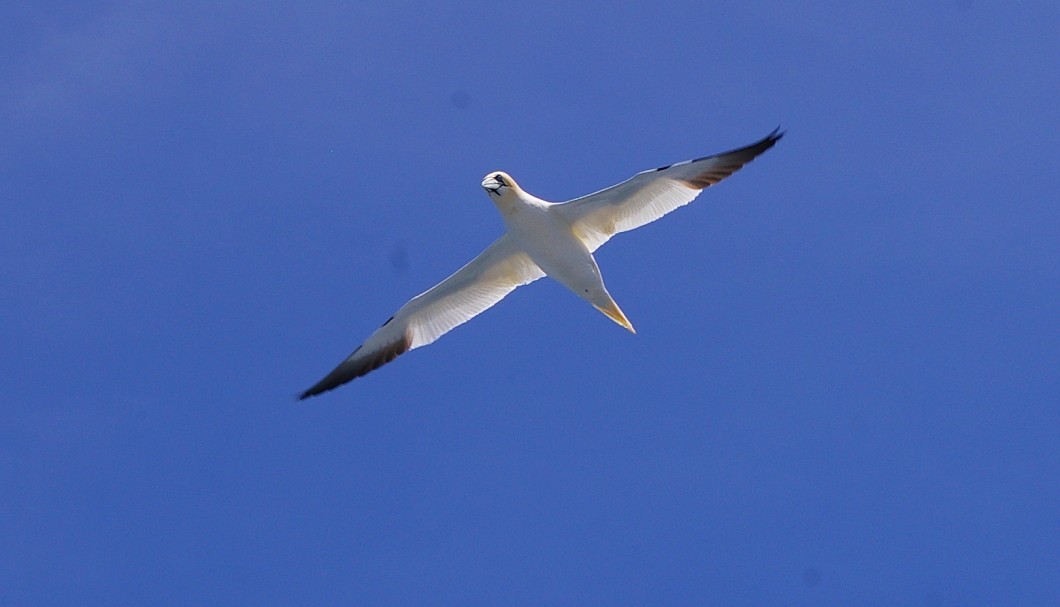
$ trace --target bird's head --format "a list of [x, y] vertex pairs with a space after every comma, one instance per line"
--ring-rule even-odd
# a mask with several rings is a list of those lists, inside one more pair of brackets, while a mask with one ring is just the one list
[[509, 193], [518, 189], [516, 182], [506, 173], [499, 171], [488, 173], [481, 184], [491, 198], [495, 196], [502, 197]]

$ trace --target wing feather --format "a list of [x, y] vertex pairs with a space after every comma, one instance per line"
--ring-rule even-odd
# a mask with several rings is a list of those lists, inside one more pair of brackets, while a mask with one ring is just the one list
[[382, 366], [409, 350], [430, 344], [441, 336], [493, 306], [516, 288], [544, 276], [543, 271], [505, 234], [469, 263], [437, 285], [409, 301], [378, 329], [356, 350], [324, 378], [300, 395], [301, 400], [335, 388]]
[[619, 184], [567, 202], [556, 207], [572, 226], [573, 230], [592, 253], [615, 234], [634, 229], [656, 220], [695, 199], [702, 190], [724, 179], [773, 146], [783, 135], [778, 128], [761, 140], [751, 145], [719, 154], [682, 162], [642, 172]]

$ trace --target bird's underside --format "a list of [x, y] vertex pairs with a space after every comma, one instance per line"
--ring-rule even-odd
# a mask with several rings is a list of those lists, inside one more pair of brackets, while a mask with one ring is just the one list
[[692, 201], [704, 189], [724, 179], [773, 146], [784, 135], [777, 129], [761, 140], [746, 147], [641, 172], [626, 181], [600, 191], [559, 204], [545, 202], [523, 191], [511, 177], [501, 172], [490, 173], [481, 183], [505, 220], [506, 233], [465, 266], [434, 287], [410, 300], [328, 375], [300, 395], [301, 400], [332, 389], [379, 368], [409, 350], [428, 344], [497, 303], [513, 290], [548, 274], [629, 331], [634, 329], [606, 289], [592, 253], [615, 234], [643, 226]]

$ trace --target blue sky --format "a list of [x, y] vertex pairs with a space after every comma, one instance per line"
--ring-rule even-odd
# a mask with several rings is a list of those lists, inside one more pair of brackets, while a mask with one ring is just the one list
[[[7, 604], [293, 604], [1060, 605], [1060, 211], [1056, 187], [1060, 141], [1060, 11], [1055, 2], [958, 1], [935, 3], [565, 3], [249, 3], [55, 2], [0, 9], [0, 404], [0, 602]], [[432, 345], [324, 397], [294, 401], [404, 302], [453, 271], [494, 240], [502, 223], [478, 183], [489, 170], [506, 170], [538, 197], [563, 200], [616, 183], [641, 170], [752, 143], [780, 123], [786, 139], [745, 169], [665, 220], [613, 240], [596, 254], [610, 290], [639, 331], [631, 336], [553, 282], [536, 282]]]

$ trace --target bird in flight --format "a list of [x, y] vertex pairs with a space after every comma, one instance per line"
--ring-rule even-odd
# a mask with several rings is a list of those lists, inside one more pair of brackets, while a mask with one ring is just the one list
[[506, 232], [482, 253], [445, 280], [406, 303], [331, 372], [299, 396], [301, 400], [326, 392], [375, 370], [409, 350], [427, 345], [496, 304], [517, 287], [531, 283], [547, 274], [631, 333], [635, 330], [606, 288], [593, 253], [614, 235], [645, 225], [694, 200], [704, 189], [724, 179], [776, 144], [783, 134], [778, 128], [756, 143], [735, 150], [644, 171], [617, 185], [562, 203], [546, 202], [526, 192], [506, 172], [491, 172], [480, 183], [503, 218]]

